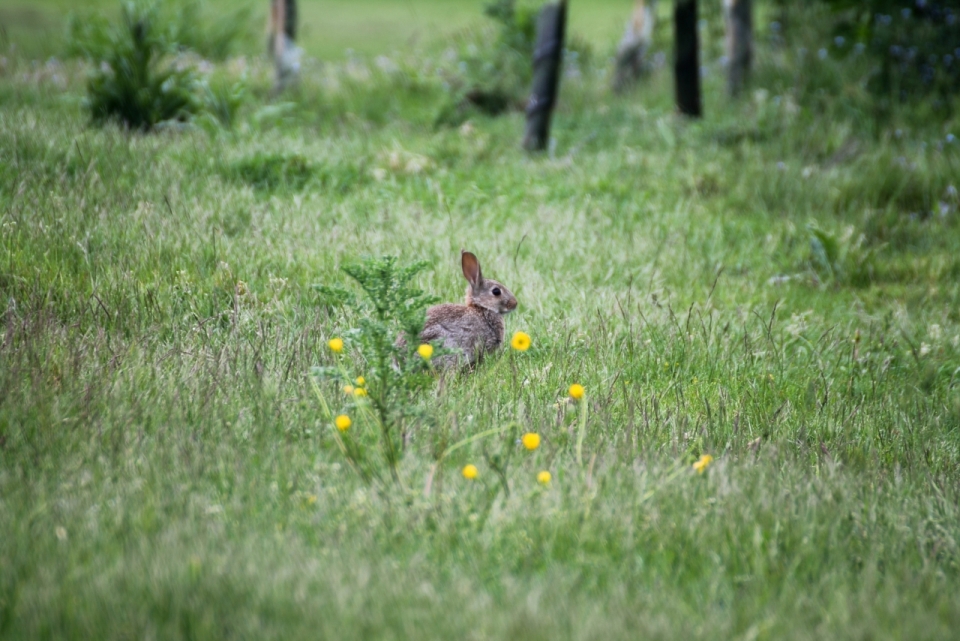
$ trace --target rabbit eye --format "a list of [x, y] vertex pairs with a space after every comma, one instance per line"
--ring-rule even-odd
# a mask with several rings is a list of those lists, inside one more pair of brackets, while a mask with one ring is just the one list
[[501, 295], [501, 291], [500, 288], [494, 287], [496, 288], [493, 288], [492, 292], [494, 296], [499, 296]]

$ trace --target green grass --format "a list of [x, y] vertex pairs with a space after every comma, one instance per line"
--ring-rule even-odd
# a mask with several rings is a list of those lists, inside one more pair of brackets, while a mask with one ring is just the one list
[[[197, 128], [145, 136], [88, 127], [82, 64], [35, 65], [15, 56], [0, 77], [0, 623], [0, 638], [540, 638], [950, 639], [960, 623], [960, 230], [957, 222], [960, 145], [942, 143], [957, 121], [876, 136], [840, 96], [827, 100], [829, 119], [800, 106], [790, 88], [802, 75], [789, 58], [763, 47], [758, 82], [786, 88], [728, 105], [715, 69], [705, 78], [707, 119], [692, 124], [673, 116], [670, 77], [662, 70], [630, 96], [611, 96], [602, 65], [564, 79], [552, 154], [530, 158], [519, 149], [523, 116], [474, 117], [462, 128], [433, 126], [445, 92], [434, 71], [444, 44], [394, 57], [400, 71], [383, 71], [366, 59], [306, 69], [299, 89], [270, 103], [270, 65], [247, 62], [250, 91], [233, 130]], [[429, 420], [414, 431], [399, 470], [403, 488], [365, 485], [343, 459], [310, 385], [309, 368], [336, 362], [325, 343], [359, 320], [318, 300], [312, 284], [350, 286], [340, 267], [363, 256], [389, 253], [434, 264], [419, 285], [449, 301], [462, 296], [459, 248], [476, 251], [486, 273], [511, 287], [521, 304], [506, 326], [532, 335], [532, 350], [489, 358], [475, 373], [439, 383], [421, 402]], [[457, 450], [432, 474], [435, 448], [514, 421], [544, 438], [533, 454], [511, 443], [510, 496], [501, 494], [487, 459], [502, 445], [491, 438]], [[573, 381], [587, 387], [589, 410], [582, 468], [575, 458], [577, 409], [563, 399]], [[836, 273], [819, 268], [811, 252], [811, 222], [837, 242]], [[702, 476], [689, 468], [702, 452], [717, 459]], [[340, 359], [358, 376], [365, 368], [349, 351]], [[228, 60], [217, 71], [239, 77], [241, 63]], [[472, 483], [458, 473], [469, 462], [481, 470]], [[534, 479], [545, 468], [554, 478], [545, 488]]]
[[[440, 35], [449, 35], [484, 22], [483, 9], [488, 0], [301, 0], [298, 4], [300, 15], [298, 43], [309, 55], [325, 60], [346, 58], [349, 51], [361, 54], [388, 54], [432, 45]], [[82, 3], [59, 0], [11, 0], [0, 7], [0, 20], [5, 38], [27, 57], [40, 58], [63, 55], [63, 38], [70, 15], [99, 14], [114, 17], [120, 15], [116, 0], [86, 0]], [[588, 3], [576, 2], [571, 4], [570, 24], [572, 30], [603, 50], [612, 49], [630, 13], [631, 5], [620, 0], [592, 0]], [[251, 38], [243, 46], [247, 55], [261, 55], [265, 49], [265, 37], [268, 2], [245, 2], [252, 9]], [[228, 11], [244, 4], [218, 3], [217, 7]], [[6, 44], [0, 38], [0, 46], [6, 49]]]

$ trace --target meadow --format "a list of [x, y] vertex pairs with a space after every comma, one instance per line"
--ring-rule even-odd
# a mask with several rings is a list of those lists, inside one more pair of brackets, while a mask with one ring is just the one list
[[[609, 92], [609, 62], [628, 9], [611, 0], [589, 13], [573, 0], [570, 31], [581, 36], [586, 52], [566, 65], [550, 152], [534, 157], [519, 149], [524, 115], [443, 117], [457, 52], [491, 37], [477, 2], [399, 1], [389, 39], [371, 39], [355, 7], [385, 3], [303, 2], [310, 35], [322, 34], [324, 12], [345, 17], [334, 39], [309, 41], [299, 86], [276, 97], [258, 33], [210, 72], [246, 87], [231, 127], [209, 120], [138, 135], [115, 125], [92, 127], [84, 104], [89, 63], [65, 55], [63, 3], [47, 0], [0, 8], [6, 36], [0, 76], [0, 639], [252, 638], [425, 639], [951, 639], [960, 625], [960, 121], [907, 110], [878, 125], [859, 87], [842, 83], [854, 63], [814, 55], [820, 15], [813, 9], [788, 46], [772, 43], [761, 3], [754, 87], [738, 102], [725, 98], [716, 38], [705, 41], [705, 119], [693, 122], [675, 116], [669, 64], [623, 96]], [[445, 301], [461, 300], [460, 248], [476, 252], [485, 274], [507, 284], [520, 301], [506, 328], [532, 337], [529, 351], [504, 350], [471, 372], [434, 381], [413, 402], [424, 419], [414, 422], [394, 480], [367, 481], [344, 459], [339, 439], [362, 438], [360, 420], [341, 436], [322, 410], [318, 390], [335, 414], [357, 412], [338, 384], [310, 376], [317, 365], [369, 377], [370, 367], [353, 348], [332, 352], [328, 341], [349, 334], [363, 316], [318, 295], [315, 284], [357, 290], [341, 268], [378, 255], [430, 264], [416, 284]], [[443, 3], [453, 29], [421, 26]], [[534, 451], [515, 441], [507, 426], [542, 437]], [[492, 431], [440, 458], [442, 448]], [[574, 382], [587, 390], [578, 402], [568, 397]], [[670, 42], [666, 25], [656, 36], [660, 51]]]

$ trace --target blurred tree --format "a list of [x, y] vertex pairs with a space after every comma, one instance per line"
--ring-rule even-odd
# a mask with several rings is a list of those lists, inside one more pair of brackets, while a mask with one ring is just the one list
[[726, 45], [725, 49], [728, 67], [728, 93], [733, 97], [737, 96], [744, 87], [747, 81], [751, 67], [753, 43], [752, 0], [724, 0], [724, 19], [726, 27]]
[[702, 114], [700, 83], [700, 78], [697, 0], [674, 0], [675, 61], [674, 66], [677, 107], [681, 114], [699, 118]]
[[276, 65], [277, 79], [276, 90], [279, 91], [296, 78], [299, 73], [302, 50], [295, 45], [297, 14], [296, 0], [271, 0], [270, 25], [270, 33], [268, 47]]
[[647, 66], [646, 55], [652, 40], [656, 9], [656, 0], [636, 0], [635, 6], [631, 19], [627, 24], [624, 35], [618, 47], [615, 59], [613, 90], [619, 92], [624, 90], [636, 82], [643, 74]]
[[550, 119], [557, 97], [566, 27], [566, 0], [560, 0], [559, 2], [545, 5], [541, 10], [537, 22], [537, 33], [533, 59], [533, 83], [531, 95], [526, 109], [527, 123], [523, 144], [523, 148], [529, 151], [541, 151], [546, 149], [549, 138]]

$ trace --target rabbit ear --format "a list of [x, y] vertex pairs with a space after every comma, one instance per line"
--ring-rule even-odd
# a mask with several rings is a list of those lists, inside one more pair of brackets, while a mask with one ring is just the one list
[[483, 281], [480, 265], [478, 260], [474, 254], [468, 251], [462, 250], [461, 259], [463, 275], [473, 288], [476, 289], [482, 285]]

